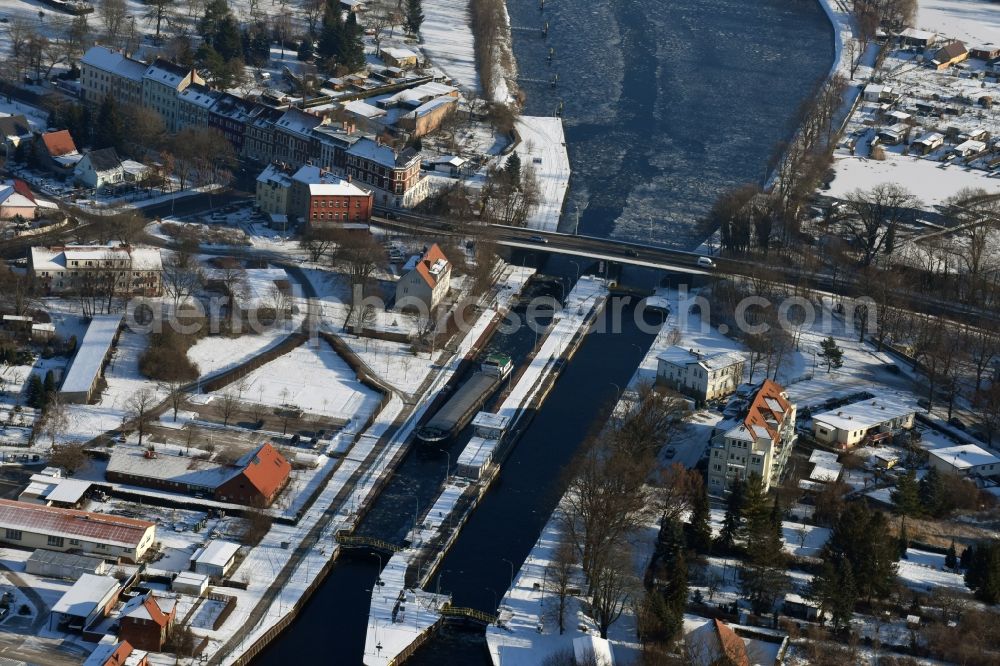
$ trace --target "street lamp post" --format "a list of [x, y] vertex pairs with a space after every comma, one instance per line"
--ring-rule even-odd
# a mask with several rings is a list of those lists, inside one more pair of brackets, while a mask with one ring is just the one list
[[514, 564], [509, 560], [505, 558], [501, 558], [501, 560], [507, 563], [510, 567], [510, 585], [509, 589], [513, 590], [514, 584]]

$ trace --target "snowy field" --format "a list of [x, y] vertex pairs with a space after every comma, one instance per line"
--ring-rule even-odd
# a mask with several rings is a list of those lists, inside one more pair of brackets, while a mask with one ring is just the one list
[[[264, 365], [247, 376], [243, 393], [243, 399], [274, 407], [284, 404], [294, 405], [311, 414], [325, 415], [346, 420], [357, 417], [363, 420], [377, 405], [380, 398], [375, 392], [363, 386], [347, 364], [334, 350], [324, 343], [314, 346], [307, 343]], [[225, 391], [218, 391], [213, 395], [220, 395]]]
[[919, 0], [915, 27], [939, 33], [949, 37], [966, 41], [968, 47], [985, 46], [1000, 46], [1000, 9], [991, 0]]
[[526, 225], [530, 228], [548, 231], [557, 231], [569, 182], [571, 171], [562, 122], [559, 117], [520, 116], [515, 124], [521, 140], [516, 149], [523, 165], [530, 165], [534, 169], [539, 186], [541, 203], [530, 215]]
[[421, 26], [421, 48], [436, 67], [453, 79], [464, 90], [477, 92], [481, 90], [479, 75], [476, 67], [473, 34], [470, 26], [469, 3], [465, 0], [424, 0], [422, 6], [425, 19]]
[[895, 183], [900, 184], [918, 197], [926, 209], [939, 205], [965, 188], [981, 188], [993, 193], [1000, 193], [1000, 178], [985, 171], [952, 164], [946, 165], [921, 158], [892, 155], [890, 159], [879, 161], [861, 157], [852, 157], [845, 154], [836, 154], [834, 166], [837, 175], [826, 194], [840, 198], [858, 189], [867, 190], [884, 183]]
[[898, 567], [898, 576], [903, 583], [912, 589], [929, 592], [942, 588], [947, 588], [958, 591], [967, 591], [962, 573], [956, 573], [945, 570], [944, 565], [945, 555], [912, 548], [907, 548], [907, 559], [900, 559]]

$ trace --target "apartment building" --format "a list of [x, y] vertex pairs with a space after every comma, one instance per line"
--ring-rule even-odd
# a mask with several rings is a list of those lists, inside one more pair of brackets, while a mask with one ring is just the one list
[[421, 202], [428, 195], [428, 182], [420, 173], [421, 161], [419, 152], [411, 148], [398, 151], [378, 140], [364, 137], [346, 151], [346, 172], [357, 182], [371, 185], [374, 189], [375, 205], [384, 208], [410, 208]]
[[198, 84], [204, 86], [205, 82], [195, 70], [186, 68], [162, 58], [158, 58], [143, 72], [142, 83], [142, 105], [153, 110], [161, 116], [165, 128], [171, 132], [178, 132], [181, 124], [179, 94], [192, 84]]
[[145, 63], [131, 58], [120, 51], [101, 46], [93, 46], [84, 54], [79, 63], [81, 71], [80, 83], [85, 101], [92, 104], [99, 104], [109, 95], [120, 104], [140, 105], [143, 100], [143, 77], [148, 67]]
[[162, 263], [159, 249], [152, 248], [137, 248], [125, 245], [96, 245], [92, 246], [68, 246], [32, 247], [29, 257], [29, 270], [46, 294], [77, 292], [90, 288], [99, 288], [103, 290], [114, 280], [116, 294], [123, 295], [157, 296], [162, 294]]
[[796, 409], [781, 386], [770, 380], [765, 380], [753, 397], [744, 416], [735, 422], [727, 421], [719, 424], [712, 439], [708, 467], [708, 491], [714, 495], [721, 495], [727, 492], [733, 480], [737, 478], [745, 480], [754, 474], [761, 479], [765, 492], [778, 484], [796, 439], [795, 427]]

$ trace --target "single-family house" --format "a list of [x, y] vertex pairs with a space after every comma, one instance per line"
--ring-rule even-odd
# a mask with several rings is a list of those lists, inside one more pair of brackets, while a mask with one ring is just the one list
[[0, 181], [0, 220], [10, 220], [19, 218], [25, 220], [35, 219], [39, 213], [39, 206], [29, 187], [24, 181], [17, 179]]
[[16, 148], [23, 142], [30, 141], [33, 136], [30, 125], [27, 119], [24, 115], [18, 114], [16, 115], [0, 115], [0, 141], [8, 152]]
[[964, 61], [969, 57], [969, 53], [964, 43], [956, 40], [936, 50], [930, 61], [931, 66], [938, 70], [942, 70]]
[[863, 90], [863, 97], [864, 101], [876, 103], [891, 101], [894, 97], [891, 86], [873, 83], [868, 83]]
[[1000, 476], [1000, 458], [981, 447], [973, 444], [964, 444], [930, 450], [928, 461], [931, 467], [943, 472], [947, 472], [963, 476], [972, 476], [993, 477]]
[[813, 436], [817, 441], [846, 449], [860, 444], [876, 443], [884, 439], [890, 439], [895, 433], [913, 428], [916, 409], [913, 406], [890, 398], [879, 397], [846, 405], [833, 410], [813, 415]]
[[381, 49], [381, 56], [386, 65], [404, 70], [416, 67], [419, 61], [418, 55], [409, 49], [396, 47], [385, 47]]
[[99, 189], [107, 187], [120, 185], [125, 182], [126, 178], [125, 170], [121, 160], [114, 148], [110, 147], [91, 151], [84, 155], [74, 168], [74, 174], [75, 180], [84, 186], [95, 189]]
[[155, 595], [151, 591], [134, 597], [125, 604], [119, 614], [119, 637], [138, 649], [153, 652], [161, 652], [172, 631], [176, 612], [176, 599], [172, 597]]
[[899, 36], [902, 45], [916, 47], [923, 49], [927, 48], [935, 43], [937, 39], [936, 33], [917, 29], [910, 27], [902, 31]]
[[106, 635], [81, 666], [148, 666], [149, 662], [147, 653], [141, 650], [137, 650], [127, 641], [121, 641], [111, 635]]
[[971, 140], [967, 140], [951, 148], [949, 154], [959, 157], [966, 158], [983, 153], [986, 149], [987, 145], [984, 141]]
[[938, 149], [944, 145], [944, 136], [937, 132], [929, 132], [911, 143], [911, 149], [923, 155], [926, 155]]
[[407, 271], [396, 284], [396, 307], [401, 310], [416, 309], [425, 312], [433, 311], [449, 291], [452, 266], [437, 244], [433, 244], [422, 256], [415, 256], [403, 267]]
[[55, 173], [64, 175], [73, 173], [75, 166], [82, 158], [68, 130], [61, 130], [41, 134], [35, 146], [39, 156], [49, 169]]
[[745, 364], [745, 357], [737, 352], [723, 351], [703, 353], [699, 350], [670, 346], [657, 357], [657, 381], [671, 388], [702, 402], [727, 396], [734, 392], [742, 380]]

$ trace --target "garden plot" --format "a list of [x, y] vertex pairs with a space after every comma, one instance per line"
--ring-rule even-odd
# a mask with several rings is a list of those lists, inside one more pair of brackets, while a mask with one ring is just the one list
[[[380, 396], [360, 383], [351, 367], [334, 351], [324, 343], [318, 346], [309, 344], [299, 347], [250, 373], [242, 383], [244, 400], [273, 407], [292, 405], [308, 413], [324, 415], [346, 420], [356, 418], [363, 420], [377, 407]], [[220, 395], [226, 391], [219, 391], [212, 395]]]
[[929, 592], [942, 588], [947, 588], [960, 591], [967, 590], [962, 574], [946, 570], [944, 566], [945, 555], [908, 547], [906, 559], [900, 559], [898, 566], [898, 576], [903, 583], [912, 589]]

